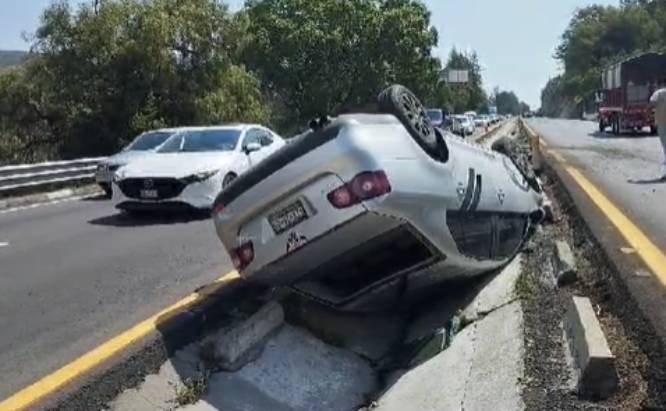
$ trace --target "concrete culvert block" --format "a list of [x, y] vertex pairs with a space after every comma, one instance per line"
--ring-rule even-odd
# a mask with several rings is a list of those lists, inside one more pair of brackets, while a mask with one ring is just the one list
[[553, 256], [553, 267], [558, 286], [563, 286], [571, 283], [577, 281], [577, 266], [574, 254], [570, 246], [566, 241], [559, 240], [555, 242]]
[[577, 384], [579, 393], [582, 397], [597, 399], [604, 399], [610, 397], [617, 388], [619, 381], [615, 366], [615, 357], [611, 352], [589, 298], [581, 297], [573, 297], [565, 314], [564, 325], [568, 342], [576, 368], [578, 380]]
[[240, 369], [248, 362], [256, 358], [261, 352], [262, 347], [267, 341], [284, 324], [284, 312], [282, 307], [279, 303], [272, 301], [264, 305], [253, 315], [241, 323], [220, 331], [213, 342], [213, 352], [214, 360], [223, 370], [234, 371]]

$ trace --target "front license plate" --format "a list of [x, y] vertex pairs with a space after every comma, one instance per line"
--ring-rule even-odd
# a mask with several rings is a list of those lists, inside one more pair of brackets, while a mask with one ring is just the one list
[[301, 201], [296, 201], [283, 209], [268, 216], [269, 222], [276, 234], [280, 234], [297, 225], [308, 218], [306, 210]]
[[158, 193], [157, 190], [142, 190], [141, 189], [140, 194], [142, 198], [151, 199], [155, 199], [158, 197]]

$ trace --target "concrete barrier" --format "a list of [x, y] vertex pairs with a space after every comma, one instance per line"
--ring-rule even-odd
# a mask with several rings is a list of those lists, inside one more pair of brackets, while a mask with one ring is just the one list
[[583, 297], [573, 297], [566, 312], [564, 323], [567, 339], [577, 370], [577, 383], [579, 394], [584, 397], [595, 399], [604, 399], [613, 394], [619, 383], [618, 377], [615, 367], [615, 357], [611, 352], [589, 298]]

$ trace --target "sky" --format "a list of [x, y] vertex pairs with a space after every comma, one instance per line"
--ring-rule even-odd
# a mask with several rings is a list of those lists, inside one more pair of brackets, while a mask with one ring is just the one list
[[[558, 74], [561, 69], [553, 58], [554, 50], [575, 9], [594, 3], [617, 5], [620, 0], [423, 0], [432, 12], [431, 23], [439, 32], [439, 44], [434, 53], [444, 61], [453, 47], [463, 50], [474, 50], [478, 53], [483, 70], [484, 86], [489, 92], [496, 86], [503, 90], [511, 90], [534, 108], [540, 106], [540, 92], [548, 79]], [[31, 44], [23, 40], [23, 33], [35, 32], [41, 12], [52, 0], [0, 0], [2, 11], [0, 15], [0, 49], [27, 50]], [[244, 0], [227, 0], [233, 10], [242, 7]]]

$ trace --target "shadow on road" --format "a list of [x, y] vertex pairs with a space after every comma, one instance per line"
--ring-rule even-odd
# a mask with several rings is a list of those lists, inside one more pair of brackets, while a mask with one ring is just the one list
[[210, 214], [203, 212], [176, 213], [162, 212], [156, 212], [130, 213], [120, 212], [116, 214], [93, 219], [88, 221], [88, 223], [94, 225], [120, 227], [134, 227], [160, 225], [182, 224], [197, 221], [202, 221], [210, 218]]
[[643, 185], [662, 184], [666, 184], [666, 176], [663, 176], [665, 177], [661, 177], [652, 179], [630, 179], [629, 178], [628, 183], [638, 185]]
[[82, 201], [89, 202], [97, 202], [110, 201], [110, 198], [103, 194], [99, 194], [83, 198]]

